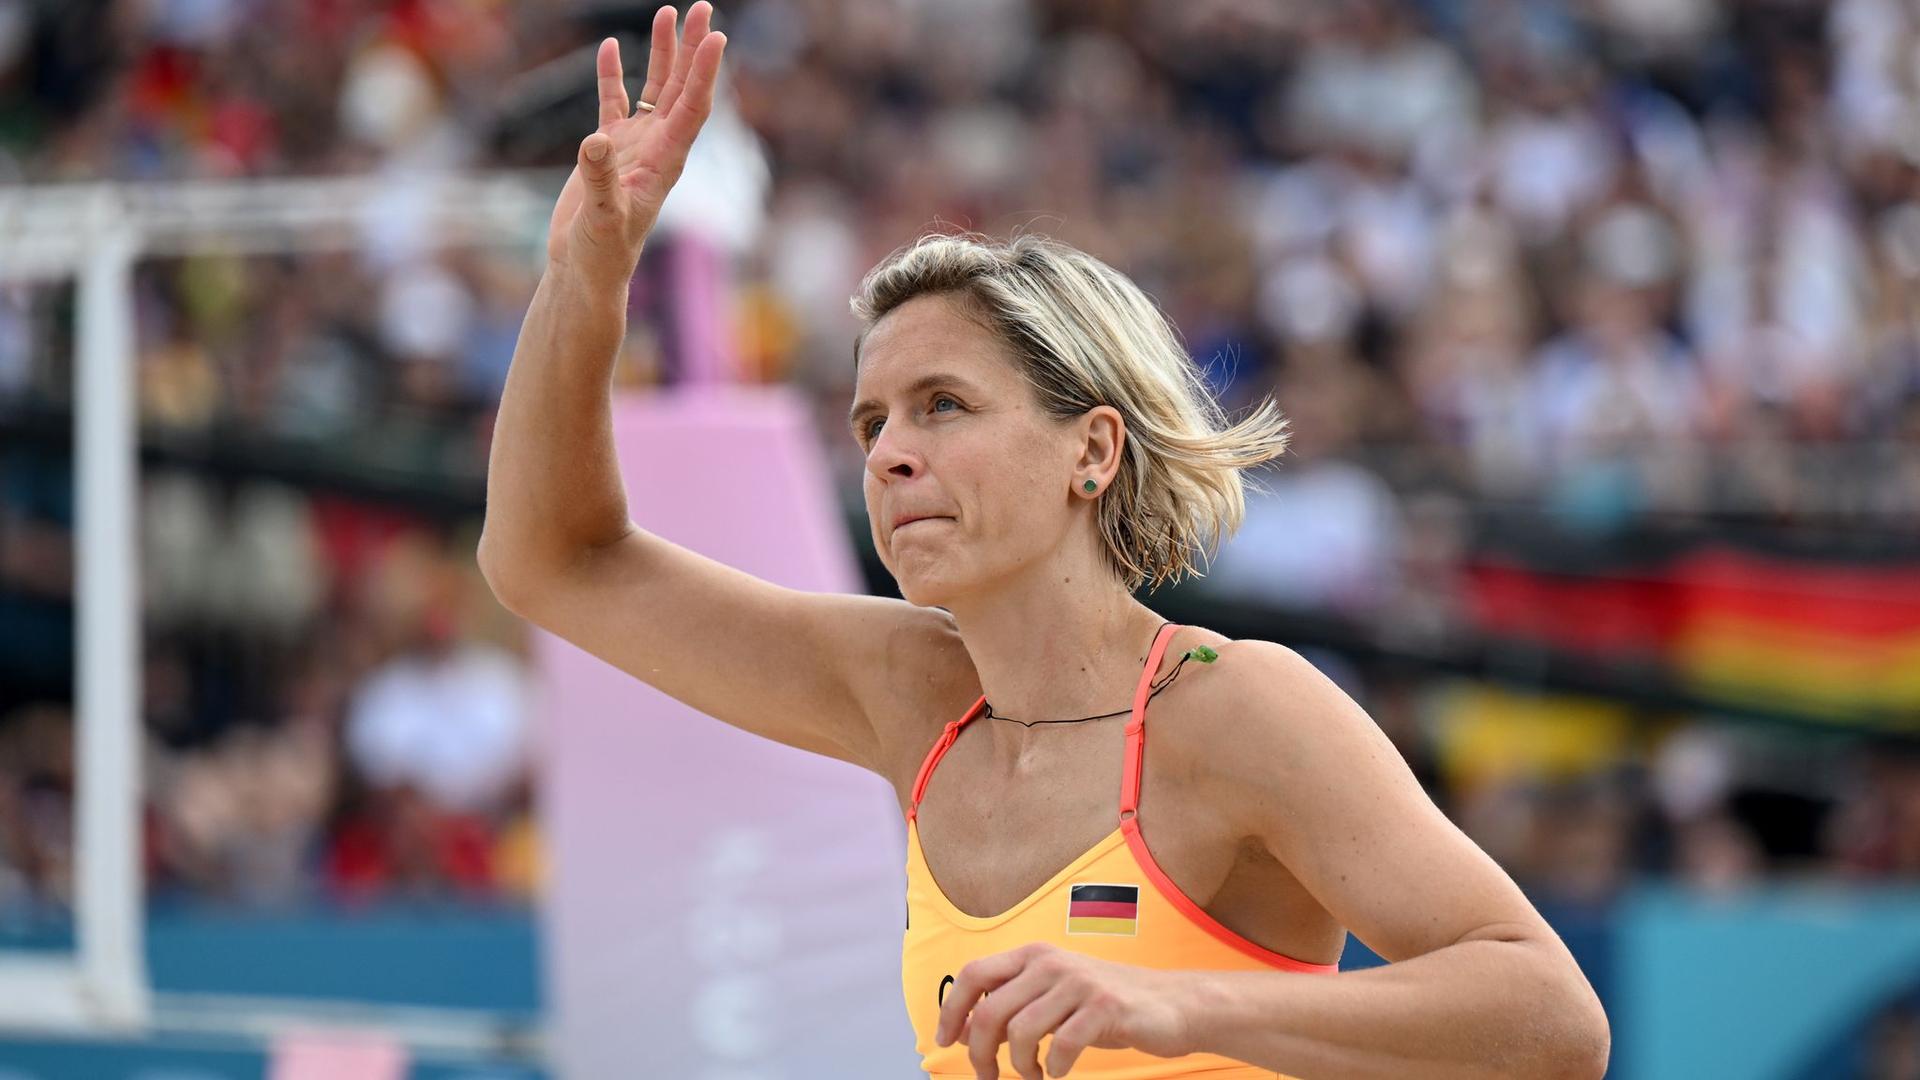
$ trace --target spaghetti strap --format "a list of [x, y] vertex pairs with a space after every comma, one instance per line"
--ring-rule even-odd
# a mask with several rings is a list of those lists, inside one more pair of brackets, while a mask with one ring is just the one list
[[[1158, 669], [1167, 644], [1178, 625], [1165, 621], [1157, 632], [1140, 676], [1126, 728], [1127, 752], [1121, 804], [1123, 819], [1137, 807], [1142, 734], [1145, 706], [1152, 693], [1152, 679]], [[906, 816], [909, 822], [917, 820], [917, 808], [936, 765], [957, 738], [960, 729], [979, 716], [988, 701], [983, 693], [960, 719], [950, 722], [924, 759], [914, 781]]]
[[983, 693], [961, 718], [948, 723], [939, 738], [926, 756], [916, 777], [910, 797], [906, 818], [909, 822], [917, 820], [917, 807], [936, 764], [956, 739], [960, 729], [977, 716], [986, 704], [986, 699]]
[[1120, 819], [1124, 822], [1137, 815], [1144, 747], [1144, 723], [1147, 704], [1152, 694], [1152, 683], [1172, 634], [1180, 628], [1176, 623], [1168, 622], [1163, 624], [1155, 638], [1137, 685], [1133, 706], [1125, 729], [1126, 741], [1120, 804]]

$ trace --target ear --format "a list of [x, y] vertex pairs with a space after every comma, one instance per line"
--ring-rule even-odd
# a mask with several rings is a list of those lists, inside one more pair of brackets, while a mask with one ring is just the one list
[[[1098, 405], [1082, 415], [1078, 422], [1081, 439], [1081, 449], [1075, 464], [1072, 482], [1074, 493], [1086, 497], [1096, 497], [1108, 489], [1119, 471], [1126, 438], [1124, 422], [1121, 414], [1112, 406]], [[1087, 492], [1084, 485], [1087, 480], [1095, 481], [1096, 487], [1092, 492]]]

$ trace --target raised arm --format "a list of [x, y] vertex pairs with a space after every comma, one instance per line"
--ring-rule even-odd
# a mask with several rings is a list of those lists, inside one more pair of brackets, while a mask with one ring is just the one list
[[630, 520], [610, 428], [610, 375], [624, 330], [626, 289], [648, 235], [710, 109], [725, 35], [709, 31], [712, 7], [703, 0], [689, 8], [684, 42], [675, 42], [675, 9], [656, 12], [644, 99], [656, 107], [631, 116], [616, 42], [603, 41], [598, 54], [599, 128], [585, 138], [551, 221], [548, 264], [526, 317], [503, 392], [491, 449], [486, 517], [477, 560], [496, 596], [510, 609], [694, 707], [746, 731], [884, 772], [913, 737], [896, 746], [875, 718], [894, 719], [904, 700], [898, 678], [925, 684], [929, 671], [950, 670], [959, 642], [943, 613], [881, 598], [805, 593], [773, 585], [650, 534]]

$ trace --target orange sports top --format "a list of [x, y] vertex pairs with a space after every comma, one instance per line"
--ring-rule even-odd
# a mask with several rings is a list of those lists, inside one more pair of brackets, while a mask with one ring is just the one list
[[[974, 917], [954, 907], [930, 874], [918, 839], [917, 808], [933, 769], [964, 726], [982, 713], [984, 694], [960, 720], [949, 723], [918, 772], [907, 813], [907, 925], [903, 937], [902, 988], [923, 1066], [930, 1077], [973, 1078], [965, 1042], [936, 1046], [934, 1035], [946, 989], [967, 962], [1041, 940], [1108, 961], [1162, 969], [1267, 970], [1332, 974], [1338, 964], [1311, 964], [1265, 949], [1218, 923], [1179, 889], [1154, 861], [1137, 823], [1146, 706], [1167, 642], [1177, 627], [1170, 622], [1157, 633], [1137, 688], [1128, 723], [1118, 826], [1011, 909], [990, 917]], [[1204, 1074], [1210, 1080], [1264, 1080], [1280, 1075], [1219, 1055], [1200, 1053], [1177, 1058], [1156, 1057], [1137, 1050], [1088, 1047], [1077, 1059], [1071, 1075], [1096, 1080], [1160, 1080]], [[998, 1049], [1001, 1076], [1018, 1076], [1005, 1043]], [[1042, 1060], [1051, 1041], [1042, 1040]]]

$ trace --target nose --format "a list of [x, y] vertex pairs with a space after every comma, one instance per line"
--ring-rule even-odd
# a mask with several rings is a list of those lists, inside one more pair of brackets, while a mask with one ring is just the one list
[[909, 479], [924, 471], [924, 462], [899, 425], [885, 424], [867, 456], [866, 468], [875, 478], [884, 481], [891, 479]]

